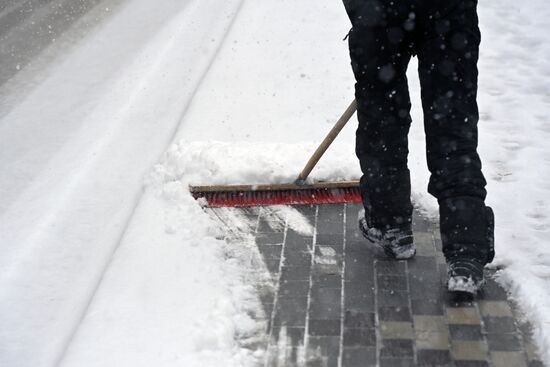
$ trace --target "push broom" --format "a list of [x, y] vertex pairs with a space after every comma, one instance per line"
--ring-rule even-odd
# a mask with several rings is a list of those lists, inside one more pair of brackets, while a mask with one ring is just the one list
[[345, 111], [313, 154], [297, 178], [293, 183], [270, 184], [234, 185], [218, 185], [190, 186], [190, 191], [194, 198], [205, 200], [205, 207], [244, 206], [284, 205], [355, 202], [361, 202], [358, 180], [338, 181], [321, 181], [309, 184], [305, 181], [322, 156], [355, 112], [357, 107], [355, 99]]

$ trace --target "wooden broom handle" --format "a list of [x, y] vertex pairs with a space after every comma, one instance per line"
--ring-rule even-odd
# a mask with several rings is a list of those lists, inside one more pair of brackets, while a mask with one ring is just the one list
[[313, 154], [299, 175], [295, 182], [298, 185], [304, 185], [307, 178], [322, 156], [326, 151], [331, 144], [335, 139], [343, 128], [353, 115], [357, 108], [357, 104], [355, 98], [339, 119]]

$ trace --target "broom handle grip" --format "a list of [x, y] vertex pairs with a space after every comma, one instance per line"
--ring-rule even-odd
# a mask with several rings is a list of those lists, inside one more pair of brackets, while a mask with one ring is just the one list
[[305, 184], [305, 181], [311, 172], [328, 148], [338, 135], [343, 128], [353, 115], [357, 108], [357, 104], [355, 99], [354, 99], [339, 119], [313, 154], [299, 175], [295, 183], [299, 185]]

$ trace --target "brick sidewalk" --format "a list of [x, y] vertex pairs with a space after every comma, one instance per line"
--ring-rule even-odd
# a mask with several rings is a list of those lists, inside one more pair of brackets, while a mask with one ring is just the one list
[[334, 204], [328, 205], [294, 207], [315, 224], [314, 236], [305, 236], [285, 226], [272, 226], [260, 213], [255, 235], [255, 241], [276, 286], [259, 289], [267, 318], [265, 366], [425, 366], [530, 366], [542, 366], [531, 343], [529, 325], [520, 322], [513, 305], [507, 299], [506, 294], [487, 272], [488, 281], [482, 294], [473, 301], [452, 299], [445, 289], [446, 271], [437, 225], [415, 214], [413, 223], [417, 254], [414, 259], [406, 261], [390, 261], [384, 254], [361, 237], [357, 228], [357, 216], [360, 206], [355, 204]]

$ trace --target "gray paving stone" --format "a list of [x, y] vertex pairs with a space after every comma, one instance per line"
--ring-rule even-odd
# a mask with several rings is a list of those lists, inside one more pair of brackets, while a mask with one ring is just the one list
[[417, 356], [418, 366], [451, 366], [451, 356], [449, 350], [433, 350], [426, 349], [417, 351]]
[[382, 341], [382, 346], [380, 352], [380, 358], [414, 358], [413, 345], [413, 341], [408, 339], [386, 339]]
[[449, 329], [451, 338], [457, 340], [482, 340], [483, 338], [482, 332], [481, 325], [460, 325], [450, 324]]
[[341, 323], [340, 319], [326, 320], [328, 319], [309, 319], [309, 327], [308, 331], [309, 335], [314, 336], [334, 336], [339, 337], [341, 333]]
[[376, 346], [376, 333], [375, 329], [365, 328], [344, 328], [343, 337], [343, 345], [346, 347], [372, 347]]
[[379, 289], [396, 290], [396, 291], [401, 290], [407, 290], [408, 286], [407, 281], [407, 277], [403, 276], [383, 275], [377, 275], [377, 285]]
[[339, 319], [341, 315], [341, 305], [342, 299], [341, 290], [337, 288], [312, 288], [309, 314], [310, 318], [317, 319]]
[[278, 244], [282, 245], [284, 242], [284, 235], [283, 231], [278, 233], [260, 233], [255, 236], [255, 240], [257, 245], [271, 245]]
[[377, 365], [376, 356], [376, 347], [345, 347], [343, 351], [342, 362], [342, 367], [351, 367], [366, 366], [373, 367]]
[[520, 340], [518, 335], [514, 334], [487, 334], [487, 340], [490, 350], [495, 351], [521, 351], [522, 349]]
[[370, 328], [375, 329], [375, 313], [369, 313], [358, 311], [346, 310], [344, 314], [344, 326], [347, 328]]
[[495, 317], [485, 316], [483, 318], [485, 329], [488, 333], [497, 333], [495, 334], [504, 333], [512, 333], [516, 332], [516, 328], [515, 321], [513, 317]]
[[378, 307], [378, 314], [380, 321], [412, 321], [410, 310], [408, 307], [399, 306], [397, 307]]

